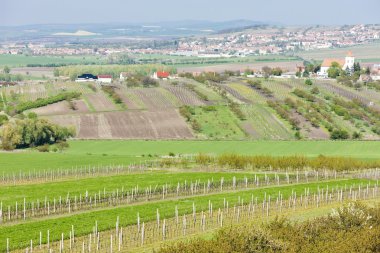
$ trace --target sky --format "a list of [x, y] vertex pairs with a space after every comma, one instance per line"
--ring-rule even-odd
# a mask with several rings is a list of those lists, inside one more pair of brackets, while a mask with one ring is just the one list
[[362, 23], [367, 24], [380, 23], [380, 0], [317, 0], [313, 1], [297, 0], [209, 0], [110, 0], [103, 1], [97, 0], [0, 0], [0, 26], [36, 24], [62, 24], [85, 23], [134, 23], [171, 21], [182, 20], [199, 20], [220, 21], [240, 19], [244, 19], [288, 25], [296, 25], [319, 24], [325, 25], [354, 24]]

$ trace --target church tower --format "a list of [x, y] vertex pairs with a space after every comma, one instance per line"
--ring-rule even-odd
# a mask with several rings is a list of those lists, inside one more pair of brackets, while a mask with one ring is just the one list
[[348, 68], [349, 70], [353, 70], [354, 68], [355, 58], [350, 50], [345, 58], [345, 65], [343, 66], [343, 70], [346, 70]]

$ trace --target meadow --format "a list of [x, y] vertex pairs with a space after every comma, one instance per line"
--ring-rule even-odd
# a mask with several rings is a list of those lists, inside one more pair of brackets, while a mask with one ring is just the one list
[[261, 155], [282, 156], [301, 155], [307, 157], [316, 157], [320, 155], [331, 156], [339, 156], [375, 160], [380, 159], [380, 142], [372, 141], [204, 141], [200, 140], [192, 141], [187, 141], [183, 140], [173, 141], [115, 140], [69, 140], [70, 147], [62, 153], [41, 153], [31, 150], [23, 150], [15, 152], [0, 152], [0, 173], [38, 171], [60, 169], [69, 169], [82, 166], [117, 165], [126, 165], [156, 159], [162, 156], [168, 156], [170, 152], [179, 155], [184, 155], [204, 153], [207, 154], [218, 154], [233, 153], [245, 155]]
[[365, 159], [379, 159], [380, 142], [372, 141], [197, 141], [138, 141], [115, 141], [117, 140], [109, 141], [96, 140], [90, 141], [78, 141], [69, 141], [71, 146], [66, 153], [73, 154], [82, 155], [86, 153], [97, 154], [120, 155], [127, 155], [138, 156], [151, 154], [164, 155], [168, 155], [171, 151], [175, 154], [189, 154], [208, 153], [213, 154], [234, 153], [252, 155], [267, 155], [278, 156], [301, 155], [309, 157], [315, 157], [320, 155], [335, 156], [344, 156]]

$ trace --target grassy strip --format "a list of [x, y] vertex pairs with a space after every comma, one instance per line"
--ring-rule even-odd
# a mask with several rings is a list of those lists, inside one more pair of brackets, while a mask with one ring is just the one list
[[156, 218], [156, 209], [160, 210], [161, 219], [166, 218], [173, 217], [175, 206], [178, 206], [179, 214], [190, 213], [194, 201], [197, 211], [208, 209], [209, 200], [213, 203], [214, 209], [222, 207], [224, 198], [228, 201], [230, 206], [236, 204], [239, 198], [248, 202], [252, 196], [261, 201], [265, 194], [275, 196], [280, 192], [285, 200], [295, 191], [298, 196], [304, 193], [306, 187], [311, 194], [316, 193], [319, 188], [323, 188], [328, 186], [330, 190], [334, 187], [343, 187], [355, 184], [365, 184], [369, 182], [368, 180], [350, 179], [352, 180], [338, 180], [334, 181], [303, 184], [287, 186], [265, 188], [238, 192], [217, 194], [205, 196], [185, 198], [177, 200], [163, 201], [117, 208], [92, 212], [84, 213], [76, 215], [53, 219], [29, 222], [22, 224], [0, 227], [0, 250], [4, 250], [6, 246], [6, 239], [11, 237], [11, 248], [20, 248], [28, 246], [32, 238], [34, 242], [39, 240], [39, 232], [43, 231], [43, 242], [46, 242], [46, 231], [50, 230], [50, 240], [59, 240], [63, 231], [66, 239], [73, 224], [75, 228], [75, 232], [77, 236], [83, 235], [91, 233], [96, 220], [100, 231], [108, 230], [115, 226], [116, 219], [119, 215], [121, 226], [131, 225], [135, 223], [137, 213], [140, 213], [141, 221], [147, 222]]
[[147, 160], [150, 158], [125, 155], [108, 155], [107, 153], [93, 154], [89, 152], [84, 154], [51, 153], [41, 153], [32, 151], [22, 152], [18, 152], [0, 153], [0, 173], [3, 174], [26, 172], [26, 173], [40, 171], [42, 172], [46, 170], [51, 171], [61, 169], [66, 169], [79, 168], [91, 165], [92, 166], [122, 165], [126, 166], [133, 163], [138, 163], [138, 162]]

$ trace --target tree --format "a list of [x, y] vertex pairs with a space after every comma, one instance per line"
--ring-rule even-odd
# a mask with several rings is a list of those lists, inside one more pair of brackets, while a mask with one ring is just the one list
[[44, 119], [28, 118], [23, 119], [5, 123], [2, 128], [0, 134], [0, 138], [2, 142], [3, 149], [10, 150], [17, 148], [26, 148], [34, 146], [38, 146], [55, 143], [55, 142], [64, 141], [68, 138], [75, 136], [75, 130], [71, 128], [62, 127], [51, 123]]
[[271, 74], [275, 76], [281, 76], [282, 72], [283, 72], [281, 68], [277, 67], [275, 69], [274, 67], [271, 71]]
[[60, 73], [59, 74], [59, 69], [57, 68], [55, 68], [53, 74], [54, 72], [54, 77], [59, 77]]
[[305, 82], [306, 85], [313, 85], [313, 83], [311, 79], [306, 79]]
[[331, 78], [336, 78], [340, 75], [341, 71], [342, 70], [338, 67], [330, 67], [328, 70], [328, 77]]
[[361, 67], [359, 62], [355, 63], [354, 64], [354, 72], [360, 72], [361, 71]]
[[263, 73], [264, 73], [264, 77], [267, 78], [271, 75], [272, 71], [272, 69], [270, 67], [266, 66], [265, 65], [262, 69]]
[[333, 140], [344, 140], [349, 138], [349, 133], [345, 130], [333, 130], [333, 132], [331, 134], [330, 138]]
[[10, 72], [10, 68], [7, 66], [6, 65], [3, 69], [4, 73], [9, 74]]

